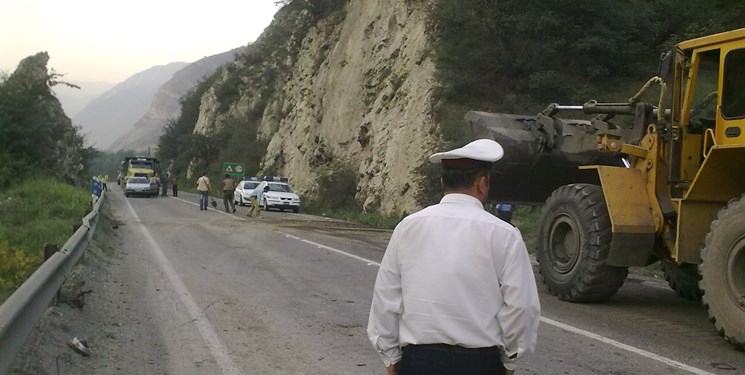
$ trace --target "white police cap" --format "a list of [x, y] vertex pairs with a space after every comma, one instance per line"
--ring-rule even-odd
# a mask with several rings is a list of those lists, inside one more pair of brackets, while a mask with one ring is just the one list
[[[500, 144], [493, 140], [489, 139], [478, 139], [460, 148], [445, 152], [435, 153], [429, 157], [430, 162], [434, 163], [438, 163], [442, 162], [444, 167], [451, 161], [457, 161], [468, 162], [468, 160], [491, 163], [501, 159], [504, 154], [504, 151]], [[456, 167], [463, 164], [459, 162], [451, 166]]]

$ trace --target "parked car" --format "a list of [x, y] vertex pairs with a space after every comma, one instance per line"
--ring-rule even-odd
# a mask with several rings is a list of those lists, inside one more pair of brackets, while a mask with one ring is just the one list
[[262, 209], [267, 210], [271, 208], [279, 209], [281, 210], [289, 209], [298, 214], [300, 206], [300, 199], [298, 195], [294, 193], [292, 189], [288, 183], [280, 181], [262, 181], [255, 189], [263, 189], [268, 186], [269, 190], [262, 195], [261, 205]]
[[254, 189], [259, 185], [261, 181], [256, 177], [244, 177], [244, 179], [239, 182], [235, 190], [234, 197], [234, 203], [240, 205], [240, 206], [251, 205], [250, 196]]
[[147, 177], [132, 177], [127, 180], [125, 187], [125, 196], [127, 197], [136, 195], [152, 197], [157, 195], [157, 184], [155, 184], [155, 188], [154, 190], [151, 183]]

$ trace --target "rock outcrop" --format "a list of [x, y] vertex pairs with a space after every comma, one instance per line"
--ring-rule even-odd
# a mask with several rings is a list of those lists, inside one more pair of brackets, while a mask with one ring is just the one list
[[21, 60], [16, 70], [3, 83], [2, 101], [4, 106], [0, 112], [2, 132], [4, 139], [0, 143], [0, 169], [7, 173], [17, 167], [20, 160], [27, 170], [29, 165], [44, 171], [50, 175], [69, 182], [80, 182], [84, 171], [83, 158], [85, 152], [83, 138], [66, 115], [59, 101], [52, 93], [51, 86], [64, 83], [57, 80], [61, 77], [54, 73], [50, 74], [47, 67], [49, 56], [47, 52], [41, 52]]
[[[269, 142], [261, 167], [262, 171], [287, 175], [297, 191], [311, 195], [318, 190], [317, 178], [325, 171], [341, 168], [350, 168], [358, 173], [357, 198], [365, 209], [394, 214], [413, 211], [420, 208], [416, 195], [423, 182], [417, 170], [435, 149], [439, 141], [437, 128], [433, 115], [434, 63], [430, 57], [426, 2], [386, 0], [350, 0], [337, 16], [326, 17], [311, 25], [303, 36], [287, 38], [284, 50], [292, 53], [284, 54], [277, 50], [258, 67], [254, 67], [252, 76], [246, 77], [238, 99], [227, 108], [222, 108], [218, 89], [232, 78], [227, 71], [202, 98], [196, 133], [211, 134], [232, 119], [250, 117], [251, 113], [259, 111], [258, 137]], [[270, 27], [245, 53], [256, 53], [286, 22], [307, 23], [309, 15], [302, 12], [293, 16], [279, 13]], [[270, 91], [256, 75], [281, 72]], [[244, 70], [247, 59], [238, 58], [234, 70]]]

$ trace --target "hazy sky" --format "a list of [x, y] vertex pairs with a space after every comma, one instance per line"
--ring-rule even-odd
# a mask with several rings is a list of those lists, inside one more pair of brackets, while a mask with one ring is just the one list
[[41, 51], [47, 51], [50, 56], [48, 67], [64, 75], [64, 80], [69, 82], [96, 81], [119, 83], [134, 74], [154, 66], [180, 61], [190, 62], [253, 42], [270, 23], [278, 8], [272, 0], [117, 0], [0, 0], [0, 71], [13, 72], [20, 60]]

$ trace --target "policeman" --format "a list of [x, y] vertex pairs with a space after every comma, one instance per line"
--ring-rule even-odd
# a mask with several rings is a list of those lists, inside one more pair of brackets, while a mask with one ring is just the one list
[[439, 203], [407, 217], [395, 228], [381, 263], [375, 284], [367, 332], [372, 344], [379, 352], [389, 374], [512, 374], [518, 362], [535, 349], [540, 308], [534, 276], [526, 247], [519, 230], [484, 210], [483, 203], [488, 198], [491, 164], [503, 157], [503, 149], [496, 141], [481, 139], [454, 150], [434, 154], [428, 159], [443, 166], [441, 181], [445, 195]]

